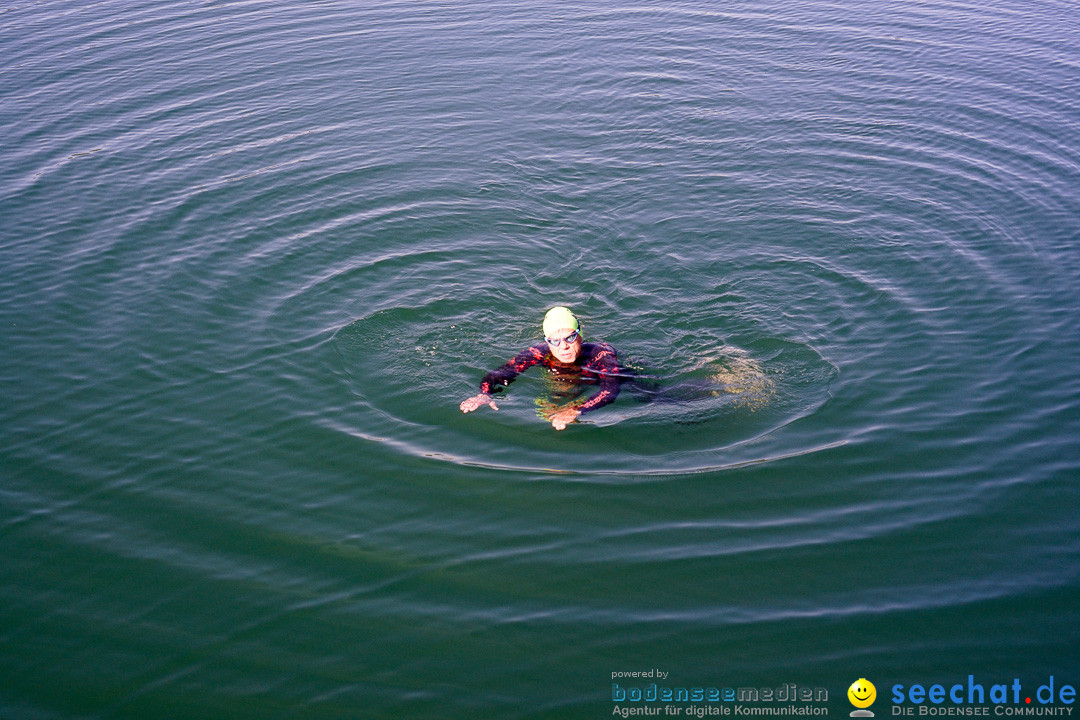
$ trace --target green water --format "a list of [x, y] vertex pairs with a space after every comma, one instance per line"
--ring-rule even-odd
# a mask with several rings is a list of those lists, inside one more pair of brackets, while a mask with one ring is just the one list
[[[825, 688], [828, 717], [847, 717], [849, 684], [862, 677], [877, 685], [876, 717], [894, 714], [893, 686], [1021, 683], [1020, 709], [1042, 684], [1080, 686], [1080, 331], [1080, 95], [1077, 9], [1067, 2], [746, 2], [517, 3], [43, 2], [0, 9], [0, 570], [0, 718], [607, 718], [616, 707], [664, 707], [665, 703], [614, 702], [613, 674], [660, 669], [671, 687]], [[749, 389], [645, 404], [628, 393], [559, 433], [537, 415], [552, 387], [538, 368], [517, 379], [493, 411], [459, 412], [486, 372], [541, 338], [540, 318], [555, 303], [574, 307], [589, 339], [612, 343], [622, 360], [666, 388], [749, 385]]]

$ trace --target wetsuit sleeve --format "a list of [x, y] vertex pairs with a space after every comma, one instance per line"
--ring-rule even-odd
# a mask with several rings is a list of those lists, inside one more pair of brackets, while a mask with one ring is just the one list
[[606, 345], [601, 347], [589, 362], [589, 370], [598, 375], [600, 391], [577, 407], [582, 414], [597, 409], [614, 401], [618, 395], [620, 384], [620, 369], [614, 349]]
[[528, 368], [543, 362], [546, 353], [539, 345], [528, 348], [509, 360], [505, 365], [490, 372], [482, 379], [480, 386], [480, 392], [487, 394], [491, 394], [501, 391], [502, 387], [507, 385], [511, 382], [522, 372]]

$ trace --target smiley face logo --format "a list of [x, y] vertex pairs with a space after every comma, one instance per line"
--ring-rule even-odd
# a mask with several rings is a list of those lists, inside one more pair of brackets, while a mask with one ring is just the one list
[[862, 709], [866, 708], [873, 704], [876, 698], [876, 689], [874, 685], [864, 678], [860, 678], [851, 685], [848, 690], [848, 697], [853, 706]]

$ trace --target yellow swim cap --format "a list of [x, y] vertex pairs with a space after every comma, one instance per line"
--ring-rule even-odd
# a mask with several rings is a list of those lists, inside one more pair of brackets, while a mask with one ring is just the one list
[[543, 323], [543, 329], [545, 337], [550, 337], [559, 330], [564, 329], [579, 330], [578, 320], [568, 308], [562, 306], [558, 306], [549, 310], [545, 316]]

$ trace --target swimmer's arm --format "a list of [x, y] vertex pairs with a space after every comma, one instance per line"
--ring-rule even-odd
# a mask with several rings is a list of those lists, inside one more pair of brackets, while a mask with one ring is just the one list
[[483, 379], [480, 385], [480, 393], [463, 401], [459, 406], [462, 412], [468, 413], [477, 409], [486, 404], [494, 410], [499, 409], [491, 395], [511, 382], [524, 370], [543, 361], [544, 353], [539, 346], [534, 346], [524, 350], [501, 367], [488, 373]]
[[617, 398], [620, 388], [620, 369], [616, 357], [612, 351], [605, 349], [596, 358], [598, 367], [593, 370], [599, 375], [599, 382], [600, 390], [596, 394], [577, 406], [578, 415], [594, 410], [611, 403]]
[[503, 386], [509, 385], [519, 374], [528, 368], [543, 362], [547, 347], [539, 345], [528, 348], [512, 358], [501, 367], [487, 373], [480, 384], [480, 393], [489, 395], [499, 392]]
[[611, 387], [603, 388], [597, 393], [584, 402], [578, 405], [579, 414], [597, 409], [613, 402], [617, 398], [619, 391], [617, 380]]
[[620, 383], [619, 374], [620, 370], [615, 356], [612, 351], [605, 349], [596, 357], [598, 366], [595, 370], [599, 375], [600, 391], [582, 403], [563, 409], [551, 416], [552, 425], [557, 430], [561, 430], [574, 421], [584, 413], [597, 409], [614, 401], [619, 393]]

